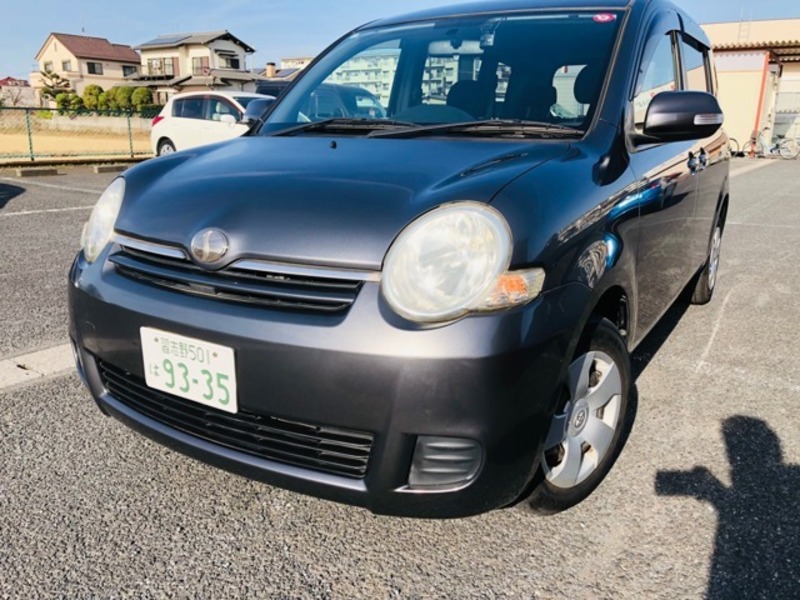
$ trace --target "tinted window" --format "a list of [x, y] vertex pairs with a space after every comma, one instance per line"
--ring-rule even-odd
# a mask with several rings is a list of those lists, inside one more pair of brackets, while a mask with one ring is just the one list
[[208, 111], [205, 118], [214, 121], [220, 121], [223, 115], [230, 115], [239, 120], [241, 116], [238, 110], [229, 102], [226, 99], [211, 97], [207, 99], [207, 107]]
[[599, 89], [603, 82], [602, 78], [604, 74], [593, 69], [584, 63], [576, 65], [566, 65], [555, 72], [553, 79], [553, 85], [557, 94], [557, 100], [552, 109], [554, 115], [566, 122], [574, 120], [581, 121], [591, 110], [590, 102], [599, 98]]
[[235, 99], [242, 107], [246, 109], [249, 103], [258, 98], [254, 97], [235, 97]]
[[[601, 86], [593, 82], [603, 82], [619, 27], [621, 13], [608, 12], [598, 16], [596, 11], [534, 11], [445, 19], [361, 30], [348, 37], [311, 67], [273, 111], [263, 131], [277, 130], [290, 123], [303, 122], [309, 119], [305, 111], [313, 94], [322, 84], [358, 87], [376, 97], [387, 118], [424, 124], [462, 122], [492, 118], [515, 118], [569, 124], [581, 128], [587, 125], [599, 97]], [[589, 66], [596, 77], [584, 88], [588, 93], [576, 97], [576, 89], [564, 90], [564, 108], [558, 108], [560, 96], [553, 76], [566, 65]], [[361, 117], [361, 111], [357, 111], [344, 117]]]
[[686, 77], [686, 90], [709, 92], [706, 64], [707, 60], [707, 52], [691, 40], [682, 39], [681, 44], [683, 60]]
[[333, 93], [326, 91], [316, 91], [310, 104], [308, 117], [314, 120], [318, 120], [339, 117], [343, 117], [344, 113], [337, 99]]
[[173, 105], [173, 116], [177, 117], [199, 119], [203, 119], [205, 114], [204, 107], [204, 99], [201, 97], [192, 97], [178, 100], [175, 101]]
[[374, 95], [385, 107], [389, 103], [400, 53], [399, 40], [388, 40], [374, 45], [356, 54], [341, 64], [329, 75], [325, 78], [324, 83], [331, 84], [340, 84], [356, 86]]
[[671, 35], [665, 35], [660, 41], [655, 51], [648, 62], [643, 75], [637, 86], [637, 93], [634, 100], [634, 106], [635, 122], [637, 126], [643, 126], [647, 111], [653, 98], [660, 93], [666, 91], [672, 91], [677, 89], [677, 72], [676, 68]]

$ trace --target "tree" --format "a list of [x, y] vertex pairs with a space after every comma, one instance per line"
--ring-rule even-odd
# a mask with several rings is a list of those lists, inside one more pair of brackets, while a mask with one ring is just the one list
[[83, 100], [83, 105], [90, 110], [95, 110], [99, 108], [98, 103], [100, 95], [103, 94], [103, 90], [99, 85], [93, 84], [89, 84], [84, 90], [82, 98]]
[[13, 107], [18, 106], [22, 101], [23, 95], [25, 88], [20, 86], [18, 87], [6, 87], [0, 94], [0, 107], [5, 103]]
[[40, 74], [42, 79], [43, 87], [40, 95], [44, 98], [55, 99], [57, 95], [71, 91], [71, 85], [69, 81], [57, 73], [50, 71], [41, 71]]
[[152, 104], [152, 94], [149, 88], [139, 87], [134, 90], [131, 99], [132, 104], [137, 111], [141, 110], [142, 106]]

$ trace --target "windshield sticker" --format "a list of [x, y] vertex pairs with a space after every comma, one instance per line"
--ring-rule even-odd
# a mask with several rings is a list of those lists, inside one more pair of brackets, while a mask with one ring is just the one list
[[593, 18], [594, 22], [599, 23], [610, 23], [615, 21], [617, 17], [613, 14], [609, 13], [602, 13], [594, 16]]

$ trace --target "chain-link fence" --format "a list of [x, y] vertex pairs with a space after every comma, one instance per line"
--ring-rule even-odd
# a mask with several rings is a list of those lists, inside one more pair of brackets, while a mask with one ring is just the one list
[[0, 108], [0, 164], [59, 159], [71, 160], [82, 159], [134, 158], [151, 156], [150, 139], [151, 119], [125, 111], [68, 111], [56, 109], [11, 107], [13, 108]]

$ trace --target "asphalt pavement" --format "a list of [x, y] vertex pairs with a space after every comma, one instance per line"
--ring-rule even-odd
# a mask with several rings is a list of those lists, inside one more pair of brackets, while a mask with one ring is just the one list
[[[800, 316], [798, 268], [800, 261], [800, 161], [780, 162], [746, 173], [756, 161], [737, 161], [719, 285], [709, 307], [676, 306], [634, 355], [639, 407], [630, 441], [609, 477], [588, 501], [564, 514], [548, 518], [535, 517], [521, 507], [457, 521], [423, 521], [375, 516], [366, 511], [290, 493], [223, 472], [167, 450], [103, 416], [72, 374], [0, 391], [0, 598], [614, 598], [800, 598], [800, 373]], [[65, 276], [91, 205], [114, 175], [97, 175], [75, 168], [58, 177], [9, 180], [0, 172], [0, 360], [66, 342]]]

